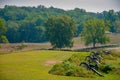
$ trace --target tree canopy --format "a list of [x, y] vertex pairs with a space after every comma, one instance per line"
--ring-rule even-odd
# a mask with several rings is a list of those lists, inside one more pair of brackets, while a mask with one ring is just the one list
[[51, 43], [54, 48], [59, 48], [68, 47], [72, 47], [73, 45], [73, 43], [72, 38], [73, 38], [76, 31], [76, 28], [75, 21], [71, 18], [65, 15], [63, 15], [63, 16], [55, 18], [56, 17], [52, 17], [48, 18], [47, 22], [45, 23], [46, 29], [46, 34]]
[[8, 41], [5, 35], [6, 30], [5, 23], [3, 19], [0, 19], [0, 43], [7, 43]]
[[88, 45], [92, 43], [94, 48], [96, 44], [96, 43], [105, 44], [108, 40], [109, 42], [109, 39], [106, 35], [105, 33], [107, 29], [108, 31], [109, 25], [110, 27], [109, 22], [105, 22], [102, 20], [98, 20], [94, 19], [92, 20], [88, 20], [85, 24], [84, 22], [84, 27], [82, 32], [82, 36], [85, 42], [85, 45]]
[[118, 33], [120, 33], [120, 20], [116, 20], [113, 24], [115, 32]]
[[[35, 43], [48, 41], [48, 40], [45, 35], [45, 28], [44, 24], [49, 17], [51, 16], [58, 17], [62, 15], [66, 15], [74, 19], [76, 24], [77, 28], [75, 36], [79, 36], [80, 35], [84, 27], [83, 24], [84, 23], [88, 20], [91, 19], [102, 19], [106, 21], [110, 21], [111, 26], [109, 31], [114, 33], [119, 32], [118, 30], [118, 26], [116, 26], [120, 20], [120, 11], [108, 10], [110, 11], [104, 11], [100, 13], [88, 12], [86, 10], [77, 8], [70, 10], [65, 10], [57, 8], [52, 7], [48, 7], [48, 8], [44, 6], [40, 5], [36, 7], [23, 7], [25, 6], [20, 7], [14, 6], [10, 6], [6, 5], [4, 8], [0, 8], [0, 18], [4, 19], [6, 28], [7, 29], [6, 34], [3, 34], [6, 36], [10, 43], [14, 43], [25, 42], [35, 42]], [[116, 22], [117, 20], [117, 24]]]

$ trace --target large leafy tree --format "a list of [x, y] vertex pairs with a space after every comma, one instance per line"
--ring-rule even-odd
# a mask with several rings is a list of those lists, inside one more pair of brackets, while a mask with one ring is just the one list
[[84, 22], [84, 27], [82, 33], [83, 38], [85, 42], [85, 45], [88, 45], [92, 43], [94, 48], [96, 45], [96, 43], [105, 44], [108, 40], [109, 42], [109, 39], [106, 35], [105, 33], [107, 29], [108, 31], [109, 26], [108, 28], [109, 25], [110, 27], [109, 22], [106, 21], [105, 23], [103, 20], [92, 19], [94, 20], [88, 20], [85, 24]]
[[64, 15], [60, 17], [55, 18], [57, 17], [52, 17], [48, 18], [48, 19], [45, 24], [46, 28], [46, 33], [48, 38], [51, 43], [51, 45], [55, 48], [71, 47], [73, 46], [73, 42], [72, 39], [74, 36], [76, 29], [75, 21], [69, 17], [65, 15]]
[[0, 43], [7, 43], [8, 41], [5, 35], [4, 35], [6, 31], [5, 23], [3, 19], [0, 19]]

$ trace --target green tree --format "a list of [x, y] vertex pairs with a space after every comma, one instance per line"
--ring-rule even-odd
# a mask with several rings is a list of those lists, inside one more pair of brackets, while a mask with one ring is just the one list
[[107, 12], [108, 11], [103, 11], [103, 19], [105, 20], [109, 20], [111, 25], [110, 26], [110, 32], [114, 32], [112, 33], [116, 32], [116, 26], [114, 26], [115, 24], [113, 23], [117, 23], [114, 21], [119, 20], [120, 20], [120, 19], [119, 15], [120, 16], [119, 12], [115, 12], [114, 10], [110, 10]]
[[7, 43], [8, 41], [6, 37], [5, 35], [4, 37], [4, 35], [6, 31], [5, 23], [4, 20], [0, 19], [0, 43]]
[[55, 48], [71, 47], [73, 46], [73, 42], [72, 39], [74, 36], [76, 29], [75, 21], [69, 17], [65, 15], [57, 18], [53, 17], [48, 18], [48, 19], [45, 24], [46, 28], [46, 33], [48, 38], [51, 43], [51, 45]]
[[7, 36], [1, 35], [0, 38], [0, 43], [8, 43], [9, 42], [7, 38], [5, 37]]
[[113, 23], [114, 29], [117, 33], [120, 33], [120, 20], [117, 20]]
[[96, 43], [105, 44], [108, 40], [109, 42], [109, 38], [106, 36], [105, 31], [108, 30], [109, 25], [110, 27], [109, 22], [106, 21], [105, 23], [103, 20], [98, 20], [94, 19], [92, 20], [88, 20], [85, 24], [84, 22], [84, 27], [82, 32], [83, 40], [85, 41], [85, 45], [88, 45], [92, 43], [94, 48], [96, 44]]
[[19, 41], [17, 40], [21, 40], [20, 39], [19, 35], [20, 37], [19, 33], [20, 34], [18, 30], [19, 28], [19, 24], [17, 22], [13, 21], [7, 21], [6, 25], [7, 23], [7, 30], [6, 35], [9, 41], [9, 42], [14, 43]]

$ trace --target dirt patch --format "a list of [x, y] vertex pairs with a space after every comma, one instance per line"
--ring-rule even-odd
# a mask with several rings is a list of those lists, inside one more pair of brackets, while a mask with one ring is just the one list
[[59, 63], [63, 62], [62, 61], [54, 60], [49, 60], [45, 62], [45, 66], [53, 65]]

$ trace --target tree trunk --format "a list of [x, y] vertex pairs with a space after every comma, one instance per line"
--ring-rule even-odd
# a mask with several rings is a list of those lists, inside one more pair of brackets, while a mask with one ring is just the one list
[[93, 38], [93, 48], [97, 47], [95, 46], [96, 44], [95, 38]]
[[93, 42], [93, 48], [97, 47], [96, 46], [96, 42]]

